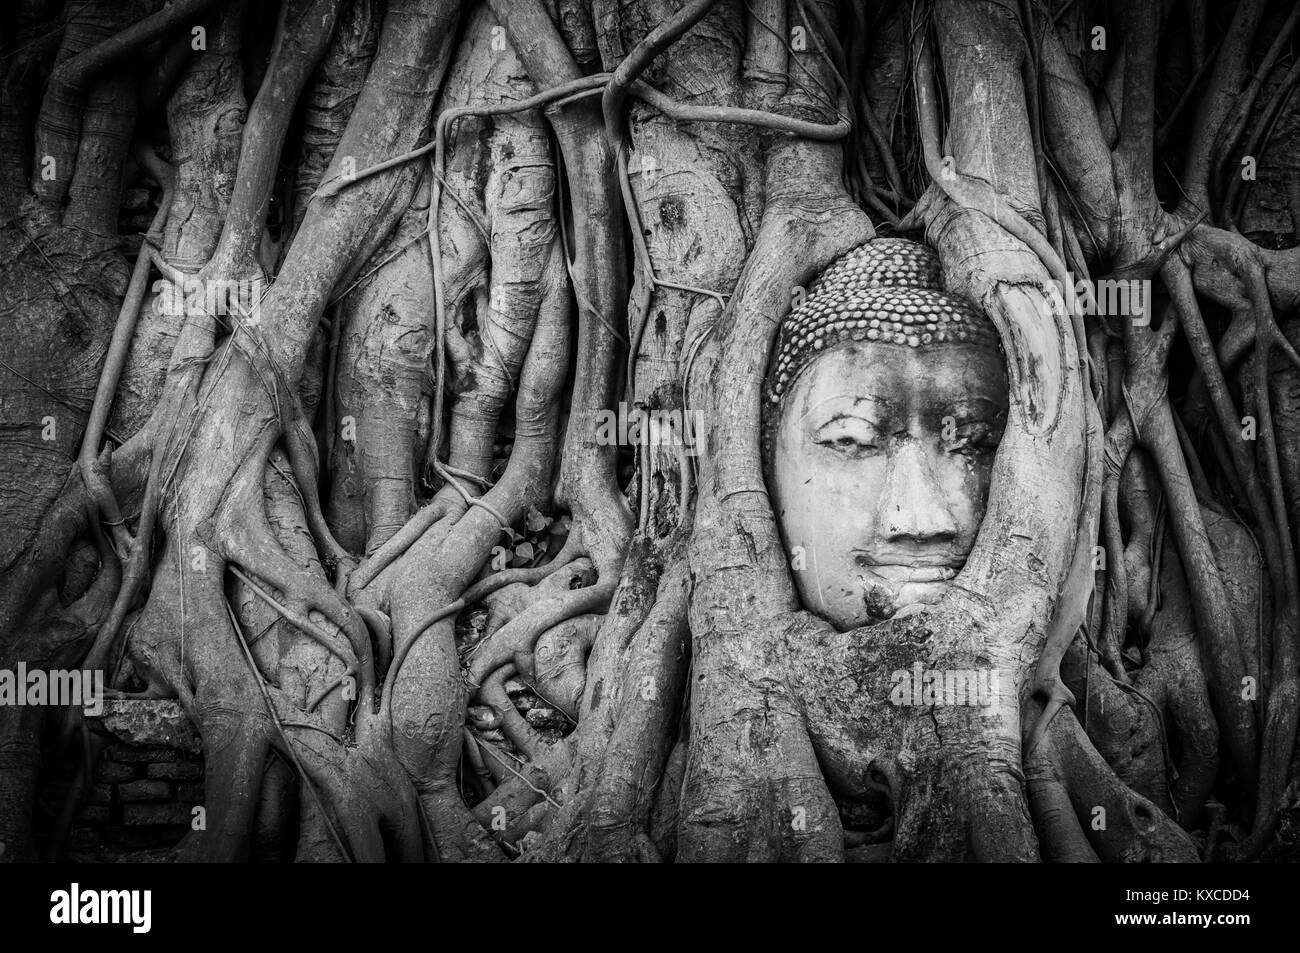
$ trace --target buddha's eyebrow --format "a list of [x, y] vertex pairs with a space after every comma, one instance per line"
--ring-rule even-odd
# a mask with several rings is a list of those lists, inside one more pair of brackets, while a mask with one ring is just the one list
[[838, 394], [819, 401], [808, 409], [809, 414], [828, 413], [832, 419], [849, 415], [856, 411], [861, 404], [869, 404], [876, 405], [881, 408], [887, 413], [891, 413], [898, 406], [896, 402], [887, 398], [874, 395]]
[[854, 406], [861, 403], [871, 403], [878, 404], [890, 410], [894, 409], [897, 405], [897, 402], [889, 398], [877, 395], [857, 395], [851, 400]]
[[995, 415], [1003, 413], [1007, 410], [1006, 406], [986, 397], [967, 395], [963, 395], [953, 400], [950, 405], [954, 409], [969, 411], [988, 408], [993, 411]]

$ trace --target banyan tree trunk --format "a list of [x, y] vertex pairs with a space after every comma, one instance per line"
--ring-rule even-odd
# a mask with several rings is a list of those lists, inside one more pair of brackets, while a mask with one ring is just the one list
[[[177, 852], [199, 860], [988, 861], [1249, 860], [1285, 856], [1297, 809], [1300, 606], [1294, 536], [1300, 478], [1295, 309], [1300, 303], [1293, 10], [1282, 0], [1106, 3], [853, 0], [277, 0], [15, 0], [0, 17], [0, 671], [102, 670], [114, 697], [179, 701], [204, 745], [204, 812]], [[801, 560], [783, 531], [764, 460], [764, 390], [780, 335], [830, 265], [868, 243], [902, 236], [937, 252], [943, 292], [988, 317], [999, 339], [1009, 402], [977, 537], [940, 600], [845, 629], [800, 599]], [[74, 705], [15, 705], [0, 692], [0, 860], [60, 857], [103, 741]], [[900, 676], [979, 677], [989, 691], [976, 706], [897, 692]], [[62, 772], [70, 794], [53, 810], [40, 793]], [[1115, 308], [1101, 306], [1112, 285], [1138, 289]]]

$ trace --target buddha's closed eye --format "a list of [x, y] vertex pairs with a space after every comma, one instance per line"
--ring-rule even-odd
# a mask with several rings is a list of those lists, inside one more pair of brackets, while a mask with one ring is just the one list
[[955, 422], [941, 429], [941, 446], [945, 452], [968, 454], [988, 453], [996, 450], [1003, 431], [1003, 424], [1001, 420], [991, 420], [980, 418], [952, 418]]
[[874, 452], [880, 450], [880, 433], [872, 423], [864, 418], [853, 414], [841, 414], [824, 423], [813, 432], [813, 441], [817, 444], [853, 456]]

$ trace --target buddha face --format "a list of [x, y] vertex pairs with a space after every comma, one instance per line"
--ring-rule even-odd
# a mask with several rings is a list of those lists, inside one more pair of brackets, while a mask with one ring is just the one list
[[971, 342], [921, 348], [891, 343], [845, 341], [810, 360], [782, 399], [772, 445], [773, 498], [803, 605], [843, 630], [879, 621], [907, 607], [935, 603], [964, 564], [982, 520], [994, 454], [1004, 426], [1008, 403], [1006, 372], [998, 352]]

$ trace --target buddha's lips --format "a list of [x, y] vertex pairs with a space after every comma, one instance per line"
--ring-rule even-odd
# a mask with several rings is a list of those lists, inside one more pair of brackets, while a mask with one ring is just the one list
[[912, 583], [934, 583], [951, 581], [960, 570], [962, 563], [941, 565], [870, 564], [861, 566], [868, 575], [875, 576], [893, 584]]

